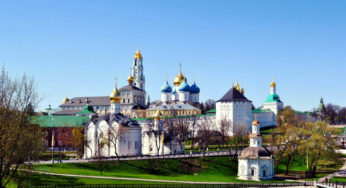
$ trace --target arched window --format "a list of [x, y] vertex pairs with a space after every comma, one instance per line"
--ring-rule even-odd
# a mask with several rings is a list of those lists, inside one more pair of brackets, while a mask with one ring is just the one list
[[255, 174], [255, 169], [253, 168], [251, 168], [251, 176], [254, 176]]

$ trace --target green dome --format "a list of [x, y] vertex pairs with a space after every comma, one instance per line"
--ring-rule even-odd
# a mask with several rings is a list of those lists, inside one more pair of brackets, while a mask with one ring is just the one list
[[276, 102], [282, 102], [277, 94], [270, 94], [267, 98], [265, 102], [267, 103]]
[[81, 112], [78, 113], [80, 114], [90, 114], [95, 113], [93, 107], [91, 105], [87, 104], [88, 105], [84, 106]]

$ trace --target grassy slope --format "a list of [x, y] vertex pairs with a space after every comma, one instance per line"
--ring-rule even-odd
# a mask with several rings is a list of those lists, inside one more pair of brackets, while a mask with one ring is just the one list
[[[113, 180], [99, 179], [85, 178], [71, 177], [55, 176], [40, 174], [31, 174], [31, 175], [24, 179], [23, 184], [21, 185], [29, 186], [29, 185], [33, 186], [46, 185], [72, 185], [70, 184], [76, 185], [97, 184], [163, 184], [161, 183], [152, 182], [134, 181]], [[14, 182], [10, 182], [12, 183], [6, 187], [18, 187], [16, 183]]]
[[[192, 159], [164, 159], [156, 160], [134, 161], [123, 161], [118, 164], [114, 162], [108, 162], [103, 166], [106, 166], [101, 176], [128, 177], [134, 178], [155, 179], [173, 180], [192, 181], [215, 181], [225, 182], [236, 181], [237, 169], [237, 162], [232, 162], [228, 160], [228, 157], [211, 157], [202, 162], [200, 158]], [[82, 164], [65, 164], [43, 165], [36, 165], [34, 169], [37, 170], [50, 172], [74, 174], [89, 175], [93, 175], [100, 176], [99, 165], [96, 163], [84, 163]]]

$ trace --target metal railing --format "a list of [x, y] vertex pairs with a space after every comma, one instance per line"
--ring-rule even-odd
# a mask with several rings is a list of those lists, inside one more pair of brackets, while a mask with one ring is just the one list
[[264, 182], [253, 183], [249, 183], [243, 182], [245, 183], [236, 183], [214, 184], [113, 184], [101, 184], [79, 185], [49, 185], [31, 186], [27, 186], [30, 187], [45, 188], [58, 187], [62, 187], [83, 188], [157, 188], [155, 187], [164, 188], [201, 188], [199, 187], [206, 188], [223, 188], [244, 187], [281, 187], [302, 186], [312, 186], [315, 184], [312, 182], [272, 182], [268, 183]]

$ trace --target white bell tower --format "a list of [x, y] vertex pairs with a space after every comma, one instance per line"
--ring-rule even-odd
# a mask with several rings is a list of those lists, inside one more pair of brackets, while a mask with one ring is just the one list
[[143, 59], [142, 55], [138, 49], [135, 54], [134, 57], [132, 72], [132, 76], [134, 77], [134, 86], [139, 88], [145, 91], [145, 77], [143, 71]]

